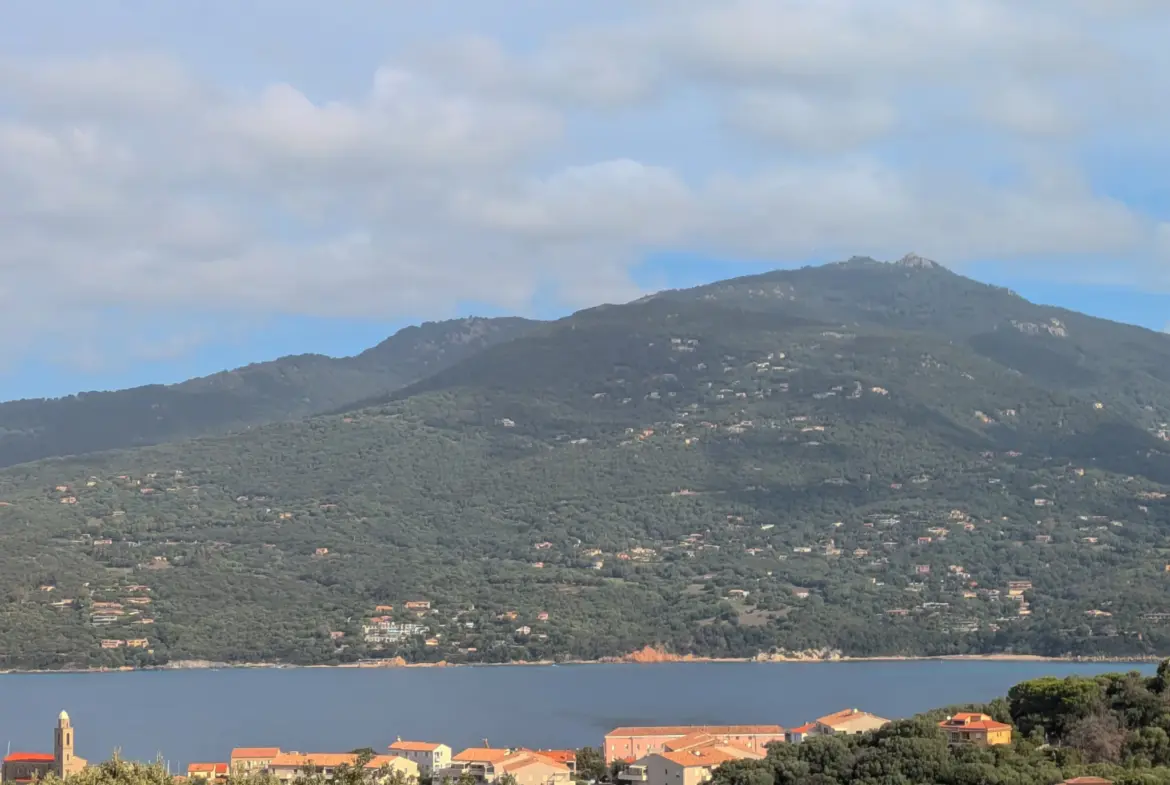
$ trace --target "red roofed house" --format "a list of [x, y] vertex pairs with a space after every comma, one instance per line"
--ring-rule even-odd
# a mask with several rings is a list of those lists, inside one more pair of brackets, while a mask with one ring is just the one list
[[0, 782], [28, 782], [53, 774], [60, 778], [83, 771], [87, 764], [86, 760], [74, 754], [74, 731], [67, 713], [63, 710], [59, 715], [57, 726], [54, 730], [54, 753], [12, 752], [5, 756], [0, 767]]
[[618, 760], [638, 759], [651, 754], [665, 752], [669, 744], [695, 734], [705, 734], [724, 744], [735, 743], [749, 750], [765, 753], [767, 743], [782, 742], [786, 739], [783, 730], [779, 725], [760, 725], [712, 726], [666, 726], [660, 727], [630, 726], [616, 728], [605, 736], [604, 747], [605, 760], [608, 764]]
[[405, 741], [399, 738], [389, 746], [389, 755], [405, 758], [417, 764], [421, 775], [430, 776], [435, 772], [448, 766], [451, 762], [452, 750], [448, 745], [440, 743], [412, 741]]
[[815, 723], [808, 723], [803, 725], [785, 730], [785, 741], [789, 743], [800, 743], [804, 741], [807, 736], [815, 734], [816, 727]]
[[568, 766], [534, 751], [521, 749], [487, 748], [468, 748], [453, 757], [451, 765], [436, 774], [435, 781], [440, 782], [457, 780], [466, 773], [479, 783], [494, 783], [506, 775], [510, 775], [520, 785], [569, 785], [572, 781], [572, 773]]
[[232, 750], [230, 758], [230, 768], [232, 774], [244, 774], [256, 772], [267, 769], [272, 760], [281, 754], [281, 750], [275, 746], [265, 748], [236, 748]]
[[1012, 736], [1012, 725], [995, 721], [990, 716], [980, 713], [959, 713], [940, 722], [939, 726], [947, 736], [949, 743], [954, 745], [969, 744], [983, 746], [1010, 744]]
[[537, 750], [536, 752], [540, 755], [567, 766], [571, 772], [576, 772], [576, 766], [577, 752], [574, 750]]
[[666, 745], [667, 749], [643, 757], [631, 764], [618, 777], [626, 783], [644, 783], [648, 785], [700, 785], [710, 779], [713, 770], [724, 763], [736, 760], [759, 760], [766, 756], [765, 751], [751, 749], [734, 742], [726, 743], [706, 733], [698, 732]]
[[210, 782], [218, 780], [225, 780], [229, 772], [229, 764], [225, 762], [195, 762], [189, 764], [187, 768], [187, 776], [189, 780], [202, 780], [205, 782]]

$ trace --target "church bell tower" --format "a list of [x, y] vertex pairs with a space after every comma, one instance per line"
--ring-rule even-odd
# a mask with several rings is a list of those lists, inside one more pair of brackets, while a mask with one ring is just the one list
[[54, 771], [58, 777], [62, 778], [73, 771], [74, 751], [74, 733], [68, 713], [64, 710], [60, 712], [54, 735]]

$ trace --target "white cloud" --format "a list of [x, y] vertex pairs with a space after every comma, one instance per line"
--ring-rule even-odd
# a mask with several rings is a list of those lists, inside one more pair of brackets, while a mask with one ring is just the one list
[[[634, 4], [595, 3], [588, 20], [558, 27], [553, 10], [521, 42], [481, 29], [421, 48], [381, 52], [359, 81], [281, 77], [230, 84], [212, 58], [123, 51], [105, 41], [94, 58], [9, 58], [0, 65], [0, 351], [13, 358], [33, 345], [25, 326], [53, 323], [52, 340], [68, 341], [71, 331], [101, 346], [107, 308], [159, 315], [194, 309], [216, 314], [354, 316], [392, 319], [441, 316], [468, 300], [520, 311], [546, 292], [573, 306], [637, 295], [629, 272], [649, 252], [678, 251], [784, 260], [866, 253], [896, 256], [912, 248], [946, 262], [1097, 254], [1126, 259], [1113, 270], [1139, 284], [1162, 285], [1166, 219], [1110, 198], [1085, 179], [1082, 157], [1093, 143], [1138, 126], [1157, 139], [1170, 115], [1148, 99], [1170, 76], [1158, 33], [1170, 27], [1170, 8], [1155, 2], [952, 0], [644, 0]], [[205, 332], [186, 328], [159, 344], [182, 351]], [[324, 42], [318, 61], [347, 60], [347, 41]]]
[[734, 127], [763, 140], [782, 143], [803, 150], [826, 152], [855, 149], [865, 143], [888, 134], [894, 129], [898, 121], [896, 109], [890, 102], [867, 96], [840, 96], [804, 93], [793, 91], [767, 91], [753, 89], [740, 92], [733, 100], [729, 119]]

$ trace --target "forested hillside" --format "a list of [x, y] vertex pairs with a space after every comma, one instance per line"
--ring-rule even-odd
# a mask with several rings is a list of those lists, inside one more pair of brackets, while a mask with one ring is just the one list
[[459, 361], [481, 349], [518, 336], [535, 323], [519, 318], [458, 320], [406, 328], [375, 347], [353, 357], [335, 359], [321, 355], [299, 355], [253, 365], [169, 386], [153, 385], [120, 391], [83, 393], [59, 399], [32, 399], [0, 403], [0, 467], [48, 457], [80, 454], [107, 449], [151, 444], [219, 433], [225, 430], [302, 417], [328, 411], [373, 395], [391, 391]]
[[1016, 653], [1110, 656], [1170, 654], [1170, 453], [1165, 422], [1170, 419], [1170, 338], [1152, 332], [1040, 306], [913, 257], [892, 265], [866, 260], [752, 277], [590, 310], [527, 331], [356, 409], [196, 441], [14, 466], [0, 473], [0, 649], [10, 667], [145, 664], [196, 658], [230, 661], [346, 662], [369, 658], [464, 662], [613, 657], [655, 643], [676, 654], [747, 657], [808, 650], [857, 656]]

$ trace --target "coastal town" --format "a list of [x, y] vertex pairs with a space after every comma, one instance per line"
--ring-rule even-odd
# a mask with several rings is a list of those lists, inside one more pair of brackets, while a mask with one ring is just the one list
[[[702, 785], [721, 764], [741, 760], [762, 760], [772, 744], [799, 744], [815, 737], [860, 735], [884, 728], [891, 720], [851, 707], [788, 729], [775, 724], [723, 725], [621, 726], [606, 733], [599, 748], [565, 749], [532, 749], [522, 746], [493, 746], [485, 739], [482, 744], [455, 752], [448, 743], [397, 738], [379, 752], [301, 752], [274, 746], [233, 748], [226, 760], [191, 762], [175, 780], [210, 785], [233, 777], [265, 774], [284, 784], [309, 771], [330, 779], [344, 767], [363, 766], [376, 782], [526, 785], [551, 785], [599, 779], [596, 773], [578, 769], [579, 756], [591, 755], [609, 780], [628, 785]], [[74, 753], [74, 730], [67, 712], [61, 712], [53, 732], [53, 752], [8, 752], [0, 769], [0, 783], [29, 783], [50, 775], [62, 778], [83, 771], [89, 763]], [[937, 723], [950, 745], [998, 746], [1012, 743], [1013, 726], [981, 713], [958, 713]], [[1094, 784], [1071, 780], [1076, 785]]]

